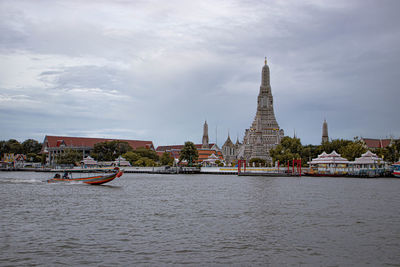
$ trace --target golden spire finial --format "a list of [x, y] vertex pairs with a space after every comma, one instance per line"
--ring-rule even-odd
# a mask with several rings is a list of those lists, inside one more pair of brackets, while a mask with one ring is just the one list
[[265, 65], [267, 65], [267, 57], [265, 57]]

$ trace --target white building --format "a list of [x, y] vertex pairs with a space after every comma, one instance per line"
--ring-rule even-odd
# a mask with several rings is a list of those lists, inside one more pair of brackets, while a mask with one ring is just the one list
[[348, 170], [349, 161], [343, 157], [335, 151], [331, 152], [333, 153], [328, 154], [324, 152], [310, 162], [307, 163], [310, 165], [310, 174], [320, 175], [324, 176], [325, 175], [329, 176], [342, 175], [347, 174]]

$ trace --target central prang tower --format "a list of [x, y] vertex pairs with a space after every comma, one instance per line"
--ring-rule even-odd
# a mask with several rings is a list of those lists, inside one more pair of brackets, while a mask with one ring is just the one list
[[246, 129], [244, 139], [243, 145], [239, 153], [239, 157], [248, 160], [252, 158], [258, 158], [265, 159], [267, 163], [271, 163], [272, 159], [269, 153], [270, 149], [276, 147], [280, 142], [284, 135], [284, 131], [280, 129], [275, 117], [273, 105], [273, 98], [270, 83], [270, 71], [265, 58], [265, 64], [262, 69], [262, 79], [257, 102], [257, 110], [256, 115], [250, 129]]

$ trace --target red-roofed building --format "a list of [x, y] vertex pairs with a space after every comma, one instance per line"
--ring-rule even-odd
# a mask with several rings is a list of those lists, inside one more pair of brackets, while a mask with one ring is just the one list
[[368, 149], [372, 149], [385, 148], [392, 144], [393, 139], [379, 139], [365, 138], [361, 138], [361, 141], [363, 141], [365, 145]]
[[224, 158], [222, 153], [220, 150], [210, 149], [198, 149], [199, 159], [198, 157], [197, 163], [200, 163], [204, 165], [214, 165], [216, 160], [218, 160], [222, 162], [224, 161]]
[[46, 136], [43, 143], [42, 148], [42, 153], [47, 153], [46, 162], [47, 165], [52, 165], [54, 162], [55, 156], [59, 154], [64, 152], [66, 149], [70, 149], [82, 152], [82, 158], [90, 154], [90, 152], [94, 147], [95, 144], [108, 141], [117, 141], [126, 142], [134, 149], [140, 148], [142, 147], [154, 150], [154, 146], [152, 141], [132, 140], [115, 139], [99, 138], [77, 137], [55, 136]]

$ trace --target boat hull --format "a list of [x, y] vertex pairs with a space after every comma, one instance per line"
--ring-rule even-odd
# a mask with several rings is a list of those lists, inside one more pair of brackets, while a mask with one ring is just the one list
[[61, 178], [54, 178], [47, 180], [47, 183], [83, 183], [93, 185], [98, 185], [106, 183], [111, 181], [118, 177], [122, 176], [123, 172], [122, 171], [118, 171], [118, 172], [112, 174], [106, 175], [100, 175], [82, 178], [73, 178], [69, 179]]

